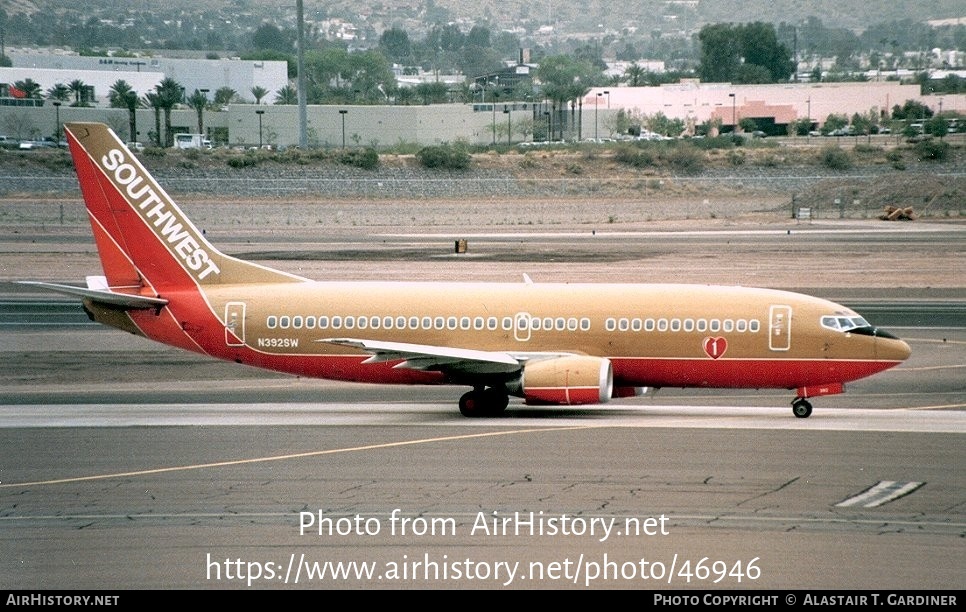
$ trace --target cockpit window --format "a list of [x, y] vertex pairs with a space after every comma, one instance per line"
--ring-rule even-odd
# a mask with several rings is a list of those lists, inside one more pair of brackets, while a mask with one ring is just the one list
[[857, 316], [822, 316], [821, 323], [823, 327], [837, 331], [846, 332], [859, 328], [867, 328], [871, 326], [863, 317]]

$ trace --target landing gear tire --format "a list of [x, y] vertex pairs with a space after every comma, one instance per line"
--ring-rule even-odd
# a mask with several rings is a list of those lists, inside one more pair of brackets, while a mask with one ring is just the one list
[[504, 391], [490, 387], [486, 389], [475, 389], [464, 394], [459, 401], [459, 408], [462, 415], [469, 418], [490, 417], [500, 416], [508, 406], [509, 398]]
[[812, 405], [805, 398], [798, 398], [792, 403], [793, 413], [797, 418], [808, 418], [812, 412]]

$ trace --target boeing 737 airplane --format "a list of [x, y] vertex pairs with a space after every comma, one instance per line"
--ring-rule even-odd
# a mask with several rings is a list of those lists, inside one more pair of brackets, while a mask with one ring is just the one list
[[661, 284], [597, 284], [493, 283], [417, 282], [316, 282], [222, 254], [204, 236], [110, 129], [98, 123], [67, 123], [66, 132], [103, 270], [103, 276], [89, 276], [85, 287], [47, 283], [32, 284], [79, 297], [92, 320], [164, 343], [233, 362], [302, 376], [373, 383], [448, 384], [471, 387], [458, 402], [464, 416], [500, 416], [512, 395], [531, 404], [596, 404], [638, 394], [646, 387], [765, 388], [794, 390], [793, 414], [804, 419], [812, 413], [808, 398], [844, 392], [844, 384], [894, 367], [911, 355], [908, 344], [869, 323], [857, 313], [832, 301], [779, 290], [720, 286]]

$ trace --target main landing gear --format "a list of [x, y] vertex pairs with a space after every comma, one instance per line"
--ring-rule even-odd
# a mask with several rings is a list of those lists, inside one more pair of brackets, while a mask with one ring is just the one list
[[504, 389], [492, 387], [487, 388], [477, 387], [463, 395], [459, 401], [459, 408], [462, 415], [468, 417], [494, 417], [502, 415], [509, 403], [509, 397]]
[[806, 418], [810, 416], [812, 412], [812, 406], [810, 402], [803, 398], [799, 397], [794, 400], [792, 404], [793, 414], [799, 418]]

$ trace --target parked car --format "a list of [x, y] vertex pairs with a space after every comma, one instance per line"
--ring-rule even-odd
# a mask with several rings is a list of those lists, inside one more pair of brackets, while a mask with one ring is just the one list
[[49, 141], [37, 140], [39, 141], [24, 141], [20, 142], [18, 146], [19, 150], [31, 150], [43, 148], [52, 148], [58, 146], [54, 143]]

